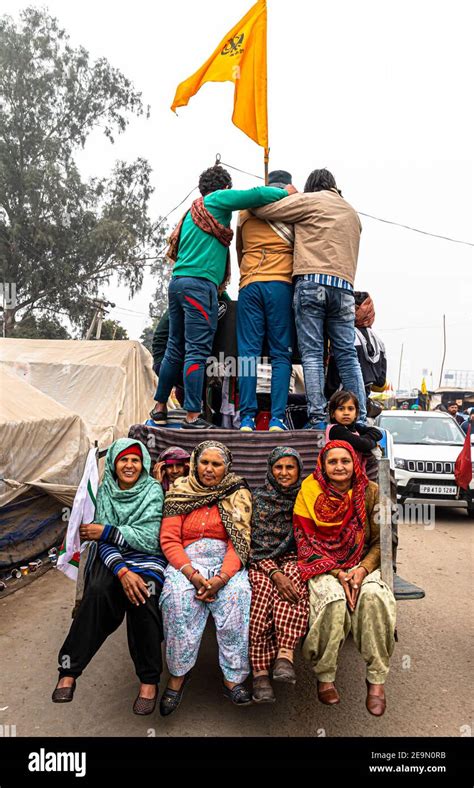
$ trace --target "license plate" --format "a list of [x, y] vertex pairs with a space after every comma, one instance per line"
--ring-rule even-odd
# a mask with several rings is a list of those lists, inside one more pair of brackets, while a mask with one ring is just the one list
[[445, 495], [456, 495], [457, 491], [457, 486], [437, 485], [420, 485], [420, 494]]

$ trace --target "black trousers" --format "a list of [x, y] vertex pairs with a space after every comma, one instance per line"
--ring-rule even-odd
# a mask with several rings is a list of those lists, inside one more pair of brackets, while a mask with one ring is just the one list
[[158, 592], [153, 594], [137, 607], [128, 600], [119, 579], [96, 557], [92, 565], [84, 590], [84, 595], [65, 641], [59, 653], [59, 677], [70, 676], [78, 678], [109, 635], [119, 627], [126, 614], [129, 651], [135, 666], [136, 674], [142, 683], [158, 684], [162, 670], [161, 642], [163, 638], [162, 617], [157, 603], [161, 589], [157, 583], [152, 583], [150, 590], [155, 587]]

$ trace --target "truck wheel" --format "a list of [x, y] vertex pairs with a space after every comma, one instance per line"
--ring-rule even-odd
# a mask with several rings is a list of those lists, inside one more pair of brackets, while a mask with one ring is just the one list
[[474, 505], [469, 505], [467, 511], [468, 516], [470, 519], [474, 519]]

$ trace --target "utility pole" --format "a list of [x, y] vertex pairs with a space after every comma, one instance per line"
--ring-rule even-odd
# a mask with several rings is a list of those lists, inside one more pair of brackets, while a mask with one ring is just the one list
[[444, 345], [443, 356], [440, 373], [439, 383], [439, 387], [441, 387], [442, 383], [442, 378], [445, 360], [446, 354], [446, 327], [445, 314], [443, 314], [443, 343]]
[[6, 325], [5, 314], [6, 310], [5, 295], [5, 281], [3, 281], [3, 287], [2, 291], [3, 299], [3, 306], [2, 327], [2, 335], [4, 339], [6, 336]]
[[400, 390], [401, 374], [403, 353], [404, 345], [402, 342], [401, 348], [399, 366], [398, 382], [397, 387], [397, 395]]
[[108, 313], [106, 307], [114, 308], [115, 304], [103, 298], [92, 301], [95, 309], [91, 322], [84, 339], [89, 340], [91, 339], [95, 328], [96, 328], [96, 334], [95, 338], [96, 340], [100, 339], [103, 320]]
[[101, 302], [101, 306], [98, 307], [97, 314], [97, 321], [96, 340], [99, 340], [101, 335], [102, 325], [103, 319], [107, 313], [102, 305], [106, 302]]

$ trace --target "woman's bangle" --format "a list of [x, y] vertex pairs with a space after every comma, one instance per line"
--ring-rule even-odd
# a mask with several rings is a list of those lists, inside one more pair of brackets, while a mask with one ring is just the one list
[[224, 587], [227, 584], [228, 580], [229, 579], [225, 580], [220, 573], [216, 573], [215, 576], [216, 577], [220, 578], [220, 579], [223, 583]]
[[127, 573], [131, 570], [127, 569], [129, 568], [123, 567], [118, 571], [117, 575], [119, 580]]
[[183, 569], [188, 566], [192, 567], [192, 564], [189, 562], [185, 564], [180, 568], [180, 572], [184, 574]]
[[195, 568], [189, 577], [188, 576], [188, 581], [190, 581], [191, 582], [194, 575], [198, 573], [198, 570], [196, 569]]
[[281, 569], [277, 568], [278, 569], [272, 569], [269, 574], [269, 578], [272, 579], [274, 574], [278, 572], [284, 573], [283, 572]]

